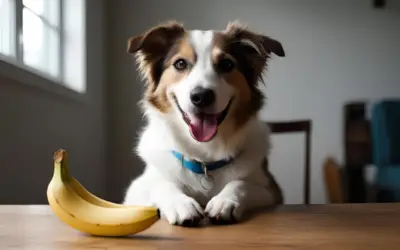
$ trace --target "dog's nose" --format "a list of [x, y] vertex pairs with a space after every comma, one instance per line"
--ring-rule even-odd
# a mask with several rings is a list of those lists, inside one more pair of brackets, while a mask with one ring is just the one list
[[214, 103], [215, 99], [215, 94], [213, 90], [200, 87], [196, 87], [196, 88], [192, 90], [190, 97], [191, 100], [194, 105], [199, 108], [204, 108]]

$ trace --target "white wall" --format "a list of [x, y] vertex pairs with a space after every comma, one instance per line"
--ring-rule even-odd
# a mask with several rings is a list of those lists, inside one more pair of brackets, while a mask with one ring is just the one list
[[[262, 118], [270, 120], [309, 118], [313, 120], [312, 153], [312, 172], [311, 199], [312, 203], [325, 203], [325, 192], [322, 179], [321, 166], [325, 157], [331, 155], [341, 161], [343, 153], [342, 113], [345, 102], [360, 99], [371, 99], [400, 96], [400, 2], [389, 1], [386, 10], [372, 9], [372, 1], [363, 0], [343, 1], [303, 1], [259, 0], [245, 1], [241, 0], [195, 1], [172, 0], [168, 1], [149, 0], [147, 1], [114, 1], [108, 5], [109, 15], [109, 79], [112, 86], [110, 90], [110, 120], [113, 171], [112, 182], [114, 187], [112, 191], [113, 197], [119, 197], [130, 179], [141, 170], [142, 164], [131, 152], [134, 136], [140, 125], [140, 115], [136, 106], [142, 85], [139, 81], [130, 56], [126, 52], [126, 41], [129, 36], [138, 34], [151, 26], [167, 19], [177, 19], [184, 22], [188, 28], [211, 29], [223, 29], [229, 20], [238, 19], [248, 23], [253, 29], [260, 31], [281, 41], [286, 51], [287, 58], [271, 60], [267, 81], [268, 106], [262, 111]], [[271, 161], [273, 170], [284, 189], [288, 203], [302, 203], [303, 144], [301, 135], [284, 135], [279, 137], [274, 137], [274, 148]]]
[[[98, 0], [89, 0], [88, 4], [86, 28], [88, 32], [87, 37], [87, 93], [80, 99], [73, 98], [75, 93], [65, 96], [68, 91], [60, 89], [52, 83], [34, 75], [25, 74], [13, 77], [0, 76], [0, 204], [16, 204], [47, 203], [46, 194], [46, 189], [52, 175], [53, 169], [52, 157], [55, 150], [61, 147], [67, 149], [70, 155], [71, 171], [88, 189], [101, 196], [106, 196], [106, 172], [105, 163], [107, 159], [105, 148], [106, 131], [104, 87], [105, 81], [104, 54], [104, 32], [105, 28], [104, 3]], [[33, 84], [14, 80], [23, 78], [33, 80]], [[34, 87], [45, 83], [49, 88]], [[14, 67], [9, 67], [13, 71], [17, 72]], [[0, 66], [7, 67], [4, 63]]]

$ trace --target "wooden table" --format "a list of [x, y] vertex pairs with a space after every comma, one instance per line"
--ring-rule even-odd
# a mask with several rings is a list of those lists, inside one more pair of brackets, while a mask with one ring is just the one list
[[0, 250], [9, 250], [26, 249], [28, 250], [89, 249], [94, 250], [107, 249], [216, 249], [220, 247], [224, 250], [248, 247], [263, 249], [320, 249], [324, 250], [367, 249], [376, 249], [380, 250], [393, 249], [400, 249], [400, 204], [364, 204], [352, 205], [341, 205], [284, 206], [275, 211], [259, 214], [242, 224], [230, 226], [206, 226], [199, 228], [183, 228], [169, 225], [164, 221], [159, 221], [149, 229], [135, 236], [127, 238], [104, 238], [87, 236], [65, 225], [56, 218], [47, 206], [0, 206]]

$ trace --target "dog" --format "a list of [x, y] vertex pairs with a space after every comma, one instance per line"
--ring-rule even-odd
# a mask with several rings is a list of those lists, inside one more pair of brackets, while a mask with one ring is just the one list
[[237, 21], [229, 22], [224, 30], [189, 30], [177, 21], [167, 21], [128, 39], [128, 51], [137, 63], [137, 69], [146, 85], [140, 105], [147, 122], [139, 133], [138, 141], [134, 150], [145, 163], [145, 170], [129, 184], [122, 204], [154, 206], [159, 208], [161, 216], [171, 224], [183, 226], [198, 226], [202, 219], [207, 218], [214, 223], [239, 223], [252, 209], [269, 208], [283, 203], [283, 195], [280, 187], [268, 169], [267, 165], [270, 146], [270, 131], [266, 124], [258, 119], [258, 113], [264, 104], [264, 93], [258, 88], [263, 80], [263, 72], [272, 53], [283, 58], [285, 53], [281, 43], [272, 38], [252, 31], [245, 25]]

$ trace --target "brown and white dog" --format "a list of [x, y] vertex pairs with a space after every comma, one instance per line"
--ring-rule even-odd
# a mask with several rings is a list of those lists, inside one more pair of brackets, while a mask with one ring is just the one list
[[143, 34], [131, 38], [128, 43], [128, 51], [135, 55], [142, 75], [146, 83], [146, 90], [140, 104], [148, 123], [141, 132], [136, 151], [146, 165], [144, 172], [129, 185], [123, 204], [156, 206], [160, 209], [162, 217], [167, 219], [171, 224], [190, 226], [198, 225], [202, 218], [209, 217], [212, 222], [231, 222], [240, 221], [245, 213], [253, 209], [272, 206], [284, 202], [280, 188], [267, 168], [267, 159], [270, 146], [268, 127], [256, 117], [264, 102], [264, 96], [259, 87], [267, 61], [273, 53], [281, 57], [286, 55], [279, 42], [269, 37], [251, 31], [243, 25], [236, 22], [229, 23], [225, 30], [221, 31], [186, 30], [179, 22], [170, 21], [153, 28]]

